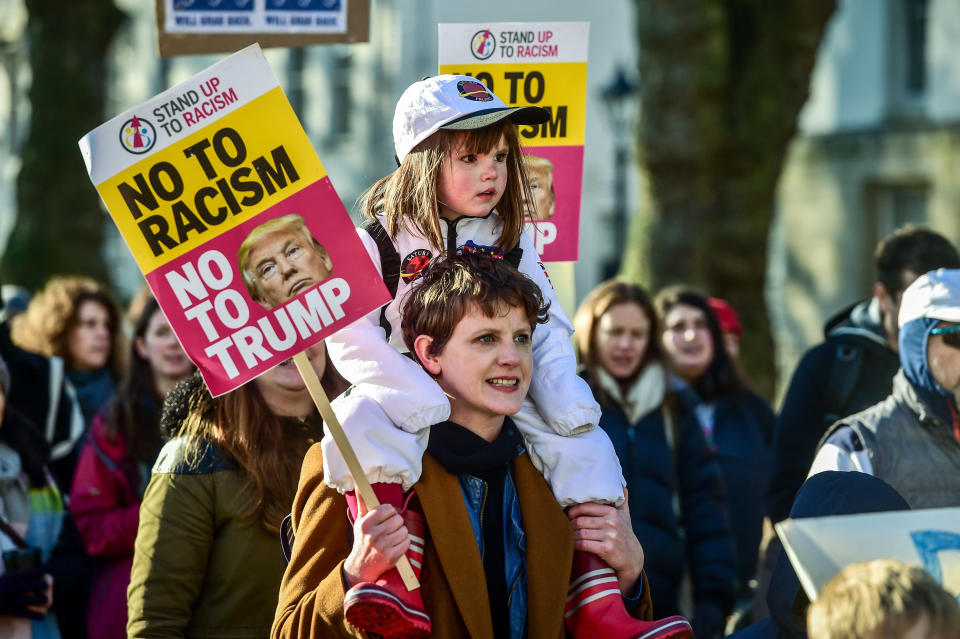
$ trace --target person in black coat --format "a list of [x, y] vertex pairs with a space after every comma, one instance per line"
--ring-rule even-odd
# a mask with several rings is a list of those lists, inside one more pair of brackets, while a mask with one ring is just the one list
[[72, 463], [66, 466], [63, 472], [57, 472], [69, 456], [74, 444], [82, 437], [84, 425], [81, 413], [75, 399], [66, 389], [63, 361], [58, 358], [50, 358], [18, 348], [11, 340], [9, 323], [3, 321], [0, 325], [0, 355], [7, 363], [11, 374], [12, 384], [7, 400], [8, 404], [46, 435], [48, 447], [59, 450], [61, 455], [50, 460], [49, 466], [62, 493], [68, 494], [72, 479]]
[[733, 607], [737, 569], [720, 470], [683, 393], [671, 388], [670, 377], [661, 360], [657, 318], [648, 295], [639, 286], [610, 280], [587, 295], [575, 318], [578, 355], [583, 369], [581, 375], [587, 380], [603, 410], [600, 425], [609, 436], [618, 455], [627, 484], [629, 505], [635, 533], [645, 549], [646, 567], [656, 618], [680, 613], [679, 593], [685, 572], [690, 571], [693, 599], [693, 626], [697, 638], [718, 636], [723, 632], [724, 619]]
[[886, 398], [891, 392], [893, 378], [899, 368], [897, 320], [902, 293], [913, 281], [926, 272], [940, 268], [960, 268], [960, 258], [955, 247], [943, 236], [928, 229], [906, 226], [884, 239], [877, 247], [875, 255], [876, 278], [871, 298], [858, 302], [830, 319], [824, 329], [825, 340], [809, 349], [803, 356], [793, 374], [782, 404], [775, 430], [772, 467], [767, 496], [767, 514], [775, 524], [788, 516], [796, 492], [807, 476], [820, 441], [829, 426], [841, 419], [870, 407]]
[[658, 313], [663, 323], [662, 344], [673, 369], [697, 396], [695, 414], [708, 443], [717, 456], [728, 495], [727, 503], [737, 552], [739, 596], [745, 599], [749, 596], [749, 582], [754, 576], [762, 534], [765, 494], [775, 416], [767, 401], [752, 392], [724, 349], [719, 323], [705, 296], [688, 288], [672, 287], [659, 292], [655, 301]]
[[[49, 377], [59, 386], [67, 379], [66, 390], [73, 400], [70, 408], [80, 413], [72, 415], [68, 432], [57, 432], [47, 420], [35, 422], [43, 428], [51, 448], [50, 469], [64, 494], [69, 494], [80, 448], [95, 416], [115, 394], [115, 380], [120, 372], [122, 335], [117, 307], [105, 286], [90, 278], [78, 276], [57, 276], [50, 279], [42, 290], [34, 296], [26, 310], [13, 318], [10, 324], [10, 339], [16, 347], [42, 356], [49, 366]], [[19, 393], [15, 377], [14, 392]]]

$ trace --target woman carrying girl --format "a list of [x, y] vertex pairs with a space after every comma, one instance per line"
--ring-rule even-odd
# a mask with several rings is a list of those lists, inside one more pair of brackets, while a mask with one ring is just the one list
[[70, 508], [87, 550], [97, 561], [91, 592], [87, 619], [89, 639], [123, 639], [126, 635], [126, 595], [143, 492], [150, 477], [150, 469], [162, 445], [159, 416], [163, 398], [178, 383], [190, 375], [194, 368], [179, 343], [157, 302], [151, 296], [136, 322], [125, 375], [121, 382], [116, 399], [106, 414], [97, 414], [79, 459], [70, 497]]
[[[407, 502], [404, 495], [419, 478], [431, 426], [450, 418], [450, 402], [438, 384], [416, 363], [405, 356], [400, 326], [402, 303], [429, 261], [466, 252], [484, 253], [506, 261], [537, 283], [549, 303], [549, 321], [533, 333], [533, 371], [528, 402], [514, 418], [536, 468], [544, 475], [562, 507], [589, 502], [618, 505], [623, 502], [623, 481], [616, 455], [606, 435], [595, 427], [601, 413], [586, 384], [578, 378], [570, 337], [573, 328], [561, 310], [531, 241], [523, 234], [524, 202], [533, 200], [521, 158], [518, 125], [538, 125], [550, 115], [538, 107], [510, 108], [473, 77], [443, 75], [416, 82], [403, 93], [396, 107], [393, 126], [398, 169], [373, 185], [364, 198], [364, 214], [369, 218], [359, 235], [395, 297], [389, 304], [328, 339], [331, 358], [355, 389], [333, 405], [380, 500], [403, 512]], [[594, 582], [616, 581], [614, 571], [593, 554], [580, 551], [575, 559], [565, 620], [572, 636], [636, 637], [651, 632], [650, 636], [689, 636], [689, 625], [673, 623], [661, 634], [657, 623], [637, 621], [625, 612], [619, 591], [613, 587], [592, 598]], [[355, 585], [344, 601], [347, 620], [360, 629], [390, 636], [426, 636], [430, 628], [418, 590], [407, 592], [393, 568], [376, 584]], [[347, 494], [351, 517], [357, 518], [354, 484], [332, 440], [324, 438], [324, 482]], [[362, 409], [364, 396], [377, 402], [390, 421], [374, 420]], [[485, 383], [494, 393], [510, 391], [513, 380], [492, 378]]]
[[[273, 639], [311, 639], [368, 636], [346, 622], [344, 608], [349, 585], [378, 582], [410, 545], [429, 528], [431, 540], [413, 568], [419, 574], [434, 637], [507, 637], [566, 638], [563, 612], [574, 549], [584, 547], [603, 554], [619, 578], [600, 587], [620, 589], [626, 607], [639, 619], [651, 619], [650, 589], [643, 584], [643, 551], [631, 528], [627, 509], [584, 503], [564, 513], [526, 453], [510, 415], [518, 412], [529, 383], [532, 364], [531, 331], [547, 318], [543, 295], [535, 284], [507, 264], [481, 255], [462, 255], [432, 263], [404, 305], [403, 338], [425, 368], [451, 396], [451, 418], [433, 426], [420, 480], [415, 485], [416, 510], [408, 509], [401, 516], [387, 504], [361, 515], [351, 527], [342, 515], [347, 508], [345, 497], [323, 483], [321, 447], [314, 446], [307, 454], [291, 519], [296, 538], [281, 590]], [[484, 381], [492, 376], [517, 381], [510, 392], [488, 389]], [[371, 415], [381, 411], [374, 401], [366, 400]]]

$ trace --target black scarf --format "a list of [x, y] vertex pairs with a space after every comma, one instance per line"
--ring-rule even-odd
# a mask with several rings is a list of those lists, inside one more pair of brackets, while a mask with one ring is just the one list
[[483, 480], [488, 486], [481, 519], [481, 532], [484, 543], [482, 557], [495, 639], [508, 638], [510, 634], [508, 600], [505, 565], [503, 506], [504, 482], [507, 472], [514, 459], [524, 452], [524, 443], [514, 423], [507, 417], [499, 434], [494, 441], [488, 442], [471, 431], [451, 421], [442, 422], [431, 427], [427, 450], [447, 471], [454, 475], [468, 474]]
[[500, 433], [494, 441], [488, 442], [471, 431], [451, 421], [440, 422], [431, 427], [427, 450], [447, 471], [454, 475], [469, 474], [479, 477], [482, 473], [500, 468], [505, 469], [506, 465], [525, 451], [523, 440], [511, 418], [506, 417]]

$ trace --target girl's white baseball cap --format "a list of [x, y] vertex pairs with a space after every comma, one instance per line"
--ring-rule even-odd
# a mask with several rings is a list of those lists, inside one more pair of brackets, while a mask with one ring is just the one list
[[548, 110], [537, 106], [509, 107], [474, 77], [459, 75], [439, 75], [423, 79], [413, 84], [404, 91], [397, 104], [393, 122], [393, 134], [397, 161], [401, 164], [406, 155], [421, 142], [440, 129], [467, 130], [482, 128], [508, 118], [516, 124], [536, 125], [546, 122], [550, 118]]

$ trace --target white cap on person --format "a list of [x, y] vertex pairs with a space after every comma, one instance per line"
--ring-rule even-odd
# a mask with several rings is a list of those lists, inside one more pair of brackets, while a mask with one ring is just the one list
[[906, 323], [921, 318], [928, 318], [951, 322], [960, 323], [960, 269], [946, 269], [942, 268], [922, 275], [903, 291], [898, 319], [898, 325], [902, 328]]
[[408, 87], [401, 96], [396, 107], [393, 123], [393, 133], [396, 156], [399, 164], [421, 142], [440, 129], [457, 130], [469, 130], [481, 128], [509, 118], [516, 124], [540, 124], [549, 120], [549, 111], [537, 106], [509, 107], [482, 83], [473, 77], [460, 75], [438, 75], [421, 80]]

